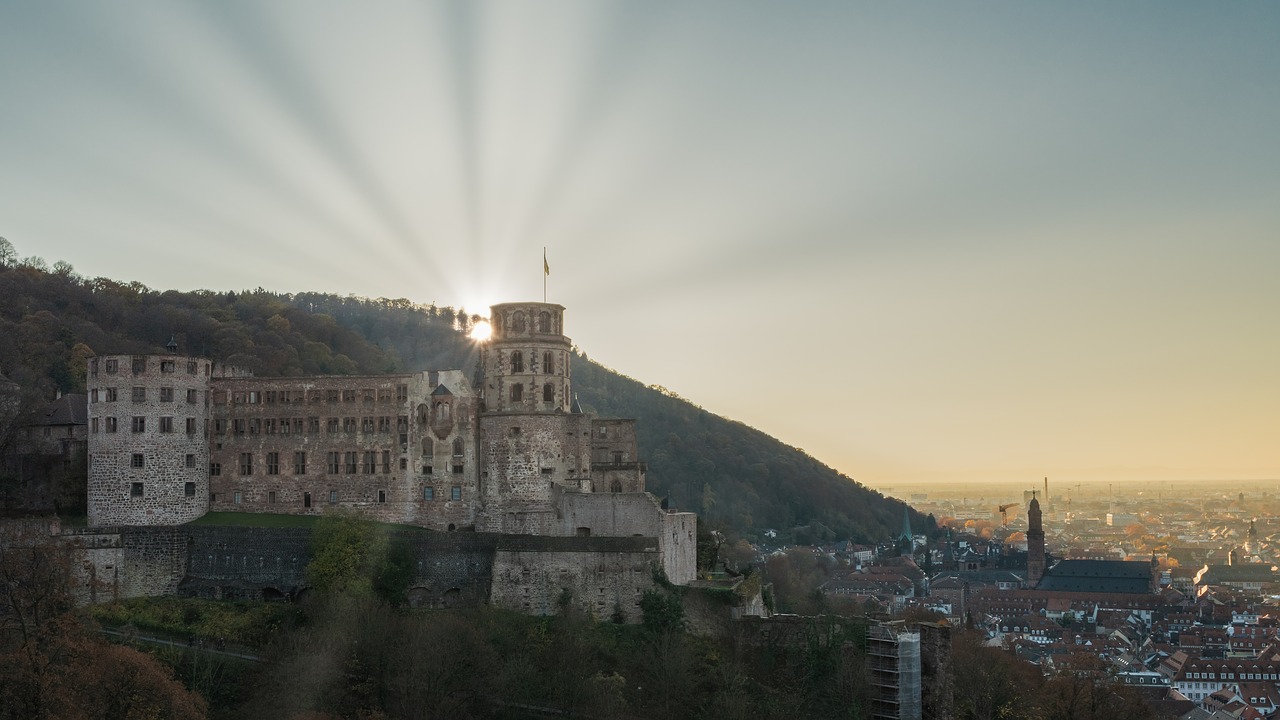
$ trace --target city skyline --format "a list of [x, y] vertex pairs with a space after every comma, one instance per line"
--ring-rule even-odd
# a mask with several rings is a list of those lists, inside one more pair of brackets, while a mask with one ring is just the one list
[[383, 3], [360, 9], [338, 3], [112, 4], [6, 3], [0, 14], [0, 93], [8, 107], [0, 141], [0, 232], [23, 254], [70, 262], [82, 275], [140, 281], [156, 289], [319, 291], [459, 306], [483, 315], [491, 303], [542, 298], [542, 247], [550, 266], [548, 300], [568, 307], [567, 334], [594, 360], [784, 440], [869, 486], [928, 481], [1097, 481], [1279, 478], [1280, 337], [1274, 330], [1280, 248], [1280, 81], [1280, 7], [1260, 3], [1091, 5], [810, 3], [800, 8], [751, 3]]

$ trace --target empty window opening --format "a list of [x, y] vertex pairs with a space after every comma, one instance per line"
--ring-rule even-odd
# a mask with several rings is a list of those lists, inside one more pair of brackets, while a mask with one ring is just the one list
[[138, 482], [131, 483], [130, 495], [134, 498], [138, 498], [143, 497], [143, 483]]
[[195, 482], [186, 482], [184, 488], [185, 496], [190, 498], [195, 496]]

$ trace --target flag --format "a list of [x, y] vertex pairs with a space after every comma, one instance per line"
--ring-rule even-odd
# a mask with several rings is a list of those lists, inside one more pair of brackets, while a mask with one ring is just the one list
[[544, 249], [544, 275], [549, 275], [549, 265], [547, 261], [545, 247]]

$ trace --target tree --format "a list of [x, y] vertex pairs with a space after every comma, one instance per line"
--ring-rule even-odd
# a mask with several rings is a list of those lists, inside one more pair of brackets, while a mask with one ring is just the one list
[[15, 249], [11, 242], [4, 237], [0, 237], [0, 267], [7, 268], [15, 266], [17, 258], [17, 254]]
[[131, 649], [113, 646], [89, 632], [73, 613], [75, 589], [70, 548], [60, 545], [56, 537], [50, 536], [46, 522], [7, 523], [0, 534], [0, 645], [0, 719], [82, 718], [89, 720], [116, 718], [203, 718], [206, 711], [204, 700], [182, 687], [167, 669], [148, 656]]

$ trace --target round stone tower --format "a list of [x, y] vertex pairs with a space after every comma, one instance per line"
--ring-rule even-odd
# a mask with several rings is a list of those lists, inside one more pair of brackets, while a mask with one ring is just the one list
[[491, 307], [492, 334], [483, 352], [483, 396], [485, 408], [489, 412], [522, 413], [568, 412], [572, 402], [570, 382], [570, 340], [563, 335], [564, 306], [556, 304], [525, 302], [495, 305]]
[[1044, 538], [1044, 532], [1042, 526], [1042, 514], [1039, 503], [1033, 494], [1028, 509], [1028, 529], [1026, 534], [1028, 543], [1027, 580], [1029, 586], [1034, 588], [1044, 575], [1046, 562]]
[[100, 356], [90, 359], [88, 376], [89, 416], [88, 520], [90, 525], [164, 525], [184, 523], [206, 514], [209, 504], [209, 449], [206, 430], [209, 407], [209, 385], [212, 369], [209, 359], [178, 355], [174, 344], [169, 355]]

